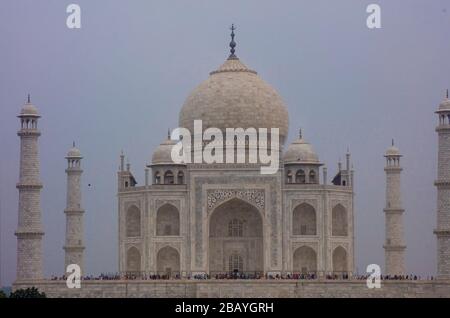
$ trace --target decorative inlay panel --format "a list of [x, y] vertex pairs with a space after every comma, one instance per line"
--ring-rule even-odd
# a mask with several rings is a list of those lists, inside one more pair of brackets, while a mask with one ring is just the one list
[[260, 189], [239, 190], [231, 189], [224, 189], [220, 190], [207, 190], [207, 202], [208, 212], [214, 210], [217, 206], [226, 201], [232, 198], [238, 198], [253, 204], [259, 209], [263, 210], [265, 205], [265, 194], [264, 190]]

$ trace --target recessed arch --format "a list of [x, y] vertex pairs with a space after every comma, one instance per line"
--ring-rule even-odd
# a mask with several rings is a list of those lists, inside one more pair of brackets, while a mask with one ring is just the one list
[[347, 251], [341, 246], [339, 246], [334, 249], [332, 257], [333, 265], [333, 271], [337, 274], [346, 274], [348, 271], [348, 262]]
[[169, 246], [165, 246], [158, 251], [157, 256], [157, 268], [158, 274], [163, 275], [167, 275], [168, 277], [175, 276], [180, 274], [180, 256], [178, 250], [173, 247]]
[[209, 218], [209, 246], [208, 250], [209, 256], [209, 270], [212, 275], [219, 272], [228, 272], [230, 269], [230, 260], [233, 260], [233, 266], [238, 268], [233, 268], [244, 272], [259, 273], [264, 270], [263, 235], [263, 218], [259, 210], [253, 205], [239, 198], [233, 198], [222, 203], [214, 209]]
[[132, 246], [127, 250], [126, 265], [126, 271], [128, 272], [137, 273], [141, 271], [141, 256], [139, 251], [136, 247]]
[[347, 211], [344, 206], [340, 205], [342, 204], [338, 204], [332, 208], [332, 236], [347, 236], [348, 234], [348, 222]]
[[173, 172], [171, 170], [167, 170], [164, 174], [164, 184], [173, 184], [175, 183], [174, 176]]
[[317, 254], [315, 250], [311, 247], [307, 246], [301, 246], [295, 250], [293, 257], [293, 271], [298, 273], [307, 274], [317, 273]]
[[307, 203], [301, 203], [293, 210], [292, 219], [292, 229], [293, 235], [317, 235], [317, 228], [316, 211], [313, 206]]
[[158, 208], [157, 212], [156, 221], [156, 236], [180, 236], [180, 217], [178, 209], [174, 205], [167, 203]]
[[139, 237], [141, 234], [141, 214], [139, 208], [135, 205], [131, 205], [133, 206], [129, 207], [126, 213], [126, 236], [129, 237]]
[[306, 178], [305, 171], [303, 169], [299, 169], [296, 173], [295, 179], [295, 183], [303, 184], [306, 183]]

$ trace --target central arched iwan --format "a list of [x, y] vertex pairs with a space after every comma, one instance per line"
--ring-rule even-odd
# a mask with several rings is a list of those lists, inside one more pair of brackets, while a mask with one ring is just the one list
[[[215, 208], [209, 220], [209, 269], [211, 274], [222, 272], [234, 271], [253, 272], [262, 272], [264, 268], [263, 233], [263, 219], [256, 207], [240, 199], [235, 198], [228, 201]], [[234, 264], [230, 267], [230, 260]]]

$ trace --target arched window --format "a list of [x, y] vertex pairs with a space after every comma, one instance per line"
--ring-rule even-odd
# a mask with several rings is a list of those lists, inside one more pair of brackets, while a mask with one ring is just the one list
[[131, 272], [135, 273], [140, 272], [141, 264], [141, 258], [139, 250], [135, 247], [134, 246], [130, 248], [129, 248], [127, 252], [126, 269], [127, 272]]
[[293, 256], [293, 268], [294, 272], [305, 274], [311, 274], [317, 272], [317, 255], [314, 249], [307, 246], [303, 246], [296, 249]]
[[332, 210], [332, 235], [335, 236], [347, 236], [348, 234], [348, 225], [347, 212], [345, 208], [340, 204], [337, 204]]
[[177, 178], [178, 184], [184, 184], [184, 173], [181, 171], [178, 172], [178, 176]]
[[333, 272], [335, 272], [335, 274], [346, 274], [348, 270], [347, 253], [345, 249], [341, 246], [337, 246], [333, 252], [332, 258], [333, 264]]
[[301, 169], [297, 171], [295, 181], [297, 183], [304, 184], [306, 181], [305, 174], [304, 170]]
[[317, 183], [316, 180], [316, 174], [314, 170], [311, 170], [309, 173], [309, 183]]
[[129, 237], [139, 237], [141, 234], [140, 210], [135, 206], [133, 204], [128, 210], [126, 214], [126, 236]]
[[286, 175], [287, 177], [287, 182], [288, 184], [292, 183], [293, 180], [291, 179], [293, 178], [291, 170], [288, 170]]
[[172, 172], [172, 171], [169, 170], [165, 172], [164, 177], [164, 184], [174, 184], [174, 176]]
[[162, 248], [158, 251], [156, 259], [157, 259], [157, 268], [158, 274], [162, 275], [166, 275], [167, 277], [176, 276], [180, 274], [180, 257], [179, 253], [175, 248], [168, 246]]
[[293, 235], [316, 235], [317, 231], [316, 218], [316, 212], [313, 206], [306, 203], [302, 203], [296, 207], [293, 211], [292, 220], [292, 227]]
[[233, 254], [229, 256], [229, 272], [233, 273], [242, 272], [243, 272], [243, 261], [242, 256], [236, 253], [233, 253]]
[[228, 233], [230, 237], [242, 237], [243, 235], [242, 225], [242, 221], [241, 221], [237, 219], [233, 219], [229, 222], [228, 227]]
[[161, 173], [158, 171], [156, 171], [155, 174], [155, 184], [161, 184]]
[[156, 236], [176, 236], [180, 235], [180, 220], [179, 213], [178, 209], [174, 206], [170, 204], [165, 204], [159, 208], [157, 212], [156, 229]]

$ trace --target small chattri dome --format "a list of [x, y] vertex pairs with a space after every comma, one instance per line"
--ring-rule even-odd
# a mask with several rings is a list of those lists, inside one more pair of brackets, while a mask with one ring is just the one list
[[153, 153], [152, 158], [152, 163], [153, 165], [158, 164], [174, 164], [171, 153], [173, 147], [177, 142], [168, 138], [157, 147]]
[[389, 147], [386, 151], [386, 156], [399, 156], [401, 155], [399, 150], [396, 146], [393, 146]]
[[386, 151], [385, 156], [401, 156], [399, 149], [394, 145], [394, 140], [392, 140], [392, 144]]
[[439, 106], [439, 110], [449, 110], [450, 112], [450, 101], [448, 93], [448, 89], [447, 91], [446, 98], [441, 102]]
[[318, 156], [311, 145], [306, 141], [302, 138], [301, 131], [298, 139], [297, 139], [289, 145], [283, 157], [284, 164], [295, 163], [320, 164]]
[[39, 114], [37, 107], [32, 104], [30, 99], [30, 95], [28, 95], [27, 103], [21, 109], [19, 117], [25, 116], [36, 117], [40, 117]]
[[75, 147], [75, 143], [74, 142], [72, 148], [70, 148], [67, 154], [66, 158], [82, 158], [81, 153], [79, 149]]

